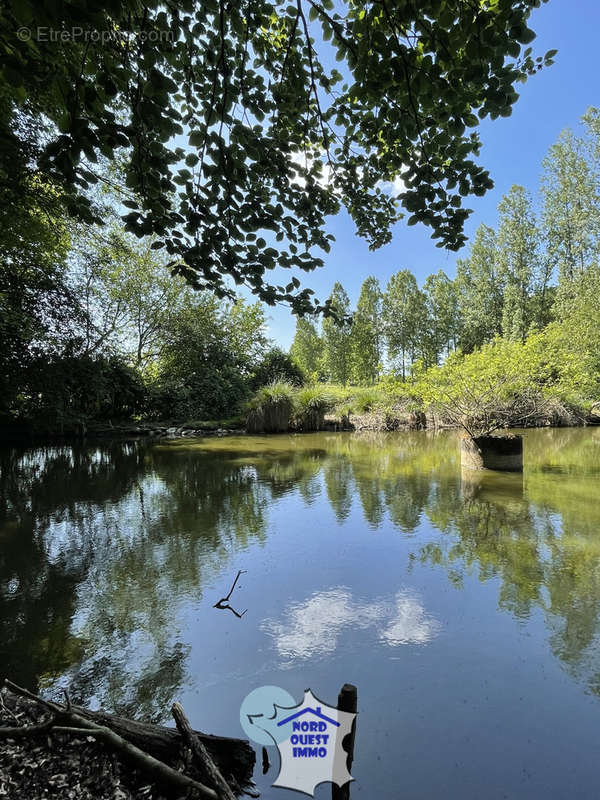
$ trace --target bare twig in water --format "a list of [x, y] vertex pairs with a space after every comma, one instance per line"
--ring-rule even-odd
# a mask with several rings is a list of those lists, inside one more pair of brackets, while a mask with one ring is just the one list
[[228, 594], [224, 597], [219, 600], [213, 607], [221, 610], [226, 609], [230, 610], [237, 618], [242, 618], [247, 611], [247, 609], [240, 613], [237, 612], [228, 602], [234, 590], [240, 575], [246, 572], [245, 570], [239, 570]]

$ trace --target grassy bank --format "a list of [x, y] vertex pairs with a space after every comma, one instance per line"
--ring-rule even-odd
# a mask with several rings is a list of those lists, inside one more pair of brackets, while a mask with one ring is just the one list
[[[231, 397], [231, 409], [218, 419], [165, 418], [133, 416], [123, 422], [78, 422], [75, 429], [46, 430], [40, 424], [37, 433], [68, 436], [126, 434], [187, 435], [234, 431], [245, 428], [250, 434], [333, 429], [376, 430], [428, 427], [458, 427], [475, 434], [511, 427], [580, 425], [600, 423], [600, 327], [590, 325], [591, 311], [550, 325], [540, 332], [530, 334], [524, 342], [497, 338], [470, 354], [453, 351], [441, 365], [426, 369], [417, 362], [406, 381], [389, 374], [371, 387], [318, 383], [297, 386], [284, 380], [273, 381], [259, 388], [248, 403], [242, 393]], [[13, 438], [25, 438], [29, 432], [15, 425]], [[193, 398], [198, 405], [203, 404], [203, 391], [198, 391]]]
[[530, 335], [524, 343], [498, 338], [471, 354], [453, 352], [442, 365], [426, 369], [417, 364], [409, 380], [401, 381], [391, 375], [370, 387], [344, 386], [322, 383], [297, 388], [282, 381], [260, 389], [249, 405], [249, 432], [273, 432], [285, 430], [319, 430], [333, 426], [357, 429], [392, 430], [407, 427], [460, 427], [473, 434], [509, 427], [580, 425], [600, 422], [600, 361], [596, 351], [581, 346], [583, 342], [566, 338], [559, 324], [549, 326], [543, 332]]

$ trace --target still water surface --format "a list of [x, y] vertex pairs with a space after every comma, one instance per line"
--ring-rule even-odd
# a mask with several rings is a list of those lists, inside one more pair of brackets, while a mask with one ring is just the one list
[[[0, 450], [0, 672], [51, 695], [68, 685], [74, 698], [133, 716], [167, 719], [172, 699], [181, 700], [195, 728], [240, 737], [239, 706], [248, 691], [265, 684], [280, 685], [300, 701], [305, 687], [332, 705], [344, 681], [359, 686], [359, 713], [352, 797], [416, 799], [599, 798], [600, 785], [600, 429], [525, 431], [525, 475], [461, 475], [456, 435], [420, 432], [379, 435], [325, 434], [192, 440], [163, 443], [125, 442]], [[276, 775], [277, 759], [270, 773], [255, 777], [264, 798], [298, 797], [287, 790], [269, 788]], [[212, 606], [227, 593], [238, 570], [245, 570], [229, 602], [244, 618]], [[330, 798], [329, 785], [317, 788], [316, 798]]]

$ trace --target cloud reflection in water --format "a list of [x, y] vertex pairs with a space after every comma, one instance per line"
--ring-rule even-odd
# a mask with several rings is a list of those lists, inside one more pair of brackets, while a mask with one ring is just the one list
[[427, 613], [418, 599], [403, 591], [390, 598], [377, 598], [370, 602], [354, 600], [349, 590], [344, 587], [337, 587], [312, 594], [306, 601], [289, 606], [280, 620], [265, 619], [260, 628], [272, 638], [279, 656], [287, 662], [325, 657], [334, 653], [343, 632], [373, 629], [379, 642], [392, 647], [407, 644], [425, 644], [436, 635], [440, 627], [439, 622]]

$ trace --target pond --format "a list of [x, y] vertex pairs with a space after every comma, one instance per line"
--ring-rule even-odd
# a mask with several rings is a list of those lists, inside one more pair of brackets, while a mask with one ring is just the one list
[[[276, 684], [300, 701], [306, 688], [331, 705], [345, 681], [358, 686], [359, 710], [352, 798], [597, 798], [600, 787], [600, 429], [525, 430], [524, 475], [461, 473], [456, 433], [327, 434], [94, 443], [0, 450], [0, 673], [52, 697], [68, 685], [74, 699], [132, 716], [167, 721], [172, 700], [180, 699], [194, 727], [224, 735], [243, 736], [238, 714], [243, 697], [259, 686]], [[285, 797], [288, 790], [271, 788], [277, 773], [276, 753], [269, 774], [255, 776], [263, 798]], [[230, 589], [238, 570], [244, 570], [229, 602], [243, 617], [213, 607]], [[314, 796], [330, 798], [330, 785], [321, 785]]]

